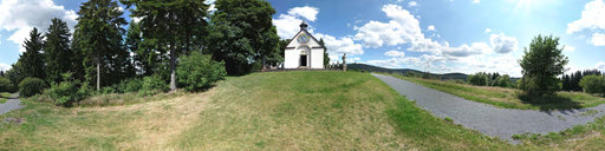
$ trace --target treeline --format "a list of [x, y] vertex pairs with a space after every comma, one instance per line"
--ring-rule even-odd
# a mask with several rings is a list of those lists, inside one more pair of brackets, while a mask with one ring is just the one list
[[[278, 65], [283, 59], [280, 46], [286, 42], [281, 42], [272, 23], [272, 15], [276, 13], [269, 3], [263, 0], [219, 0], [215, 2], [216, 11], [208, 13], [209, 6], [202, 1], [158, 0], [119, 0], [132, 12], [130, 24], [122, 16], [123, 12], [116, 0], [89, 0], [81, 5], [73, 35], [65, 22], [57, 18], [52, 19], [47, 33], [41, 33], [34, 27], [24, 45], [26, 50], [9, 71], [1, 73], [11, 84], [7, 90], [16, 91], [20, 84], [27, 78], [27, 83], [43, 81], [40, 89], [51, 87], [51, 90], [57, 90], [62, 87], [66, 92], [91, 91], [82, 89], [93, 89], [97, 91], [122, 92], [126, 89], [142, 89], [146, 86], [173, 91], [180, 87], [195, 90], [205, 87], [224, 76], [224, 72], [233, 75], [239, 75], [258, 70], [267, 65]], [[43, 91], [38, 89], [34, 94]], [[127, 88], [129, 84], [133, 88]]]
[[576, 71], [576, 72], [569, 74], [564, 74], [560, 79], [562, 82], [562, 90], [567, 91], [583, 91], [582, 86], [581, 88], [580, 82], [583, 78], [584, 77], [590, 75], [602, 75], [604, 74], [600, 71], [595, 69], [595, 70]]
[[478, 72], [478, 73], [471, 75], [470, 74], [467, 78], [467, 82], [472, 85], [483, 86], [489, 86], [508, 87], [514, 87], [514, 85], [509, 75], [506, 74], [502, 75], [498, 74], [500, 73], [494, 73]]

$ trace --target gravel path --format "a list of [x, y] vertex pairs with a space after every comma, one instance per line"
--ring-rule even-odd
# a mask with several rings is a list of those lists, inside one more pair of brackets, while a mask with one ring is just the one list
[[[7, 100], [4, 104], [0, 104], [0, 115], [11, 111], [14, 110], [18, 109], [23, 108], [19, 99], [7, 99]], [[16, 94], [14, 94], [10, 97], [16, 98], [19, 96]]]
[[546, 134], [550, 132], [556, 132], [591, 122], [597, 117], [605, 116], [605, 104], [590, 108], [572, 110], [556, 111], [547, 112], [534, 110], [523, 110], [498, 108], [490, 105], [466, 100], [462, 98], [442, 92], [424, 87], [407, 81], [392, 77], [373, 73], [372, 75], [383, 81], [388, 85], [401, 94], [406, 96], [408, 99], [416, 101], [417, 105], [432, 113], [432, 114], [441, 118], [449, 117], [456, 123], [472, 129], [477, 130], [489, 136], [493, 136], [512, 141], [512, 135], [526, 133], [535, 133]]

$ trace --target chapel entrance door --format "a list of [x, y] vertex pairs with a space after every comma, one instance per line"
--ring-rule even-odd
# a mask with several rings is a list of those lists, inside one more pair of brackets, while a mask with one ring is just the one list
[[300, 58], [300, 67], [307, 67], [307, 55], [301, 55]]

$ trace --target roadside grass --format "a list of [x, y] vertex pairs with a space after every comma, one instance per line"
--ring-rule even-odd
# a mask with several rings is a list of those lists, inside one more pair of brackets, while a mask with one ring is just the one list
[[4, 99], [11, 98], [11, 93], [5, 92], [0, 92], [0, 98], [6, 98]]
[[589, 94], [578, 92], [557, 92], [557, 96], [543, 97], [539, 98], [523, 96], [522, 91], [516, 89], [495, 87], [479, 86], [475, 86], [447, 81], [433, 80], [409, 77], [393, 74], [389, 75], [406, 80], [431, 88], [447, 93], [473, 101], [489, 104], [499, 107], [505, 108], [522, 109], [527, 109], [548, 111], [553, 110], [565, 110], [582, 108], [593, 107], [605, 103], [605, 98], [593, 96]]
[[513, 147], [505, 142], [482, 135], [478, 132], [469, 130], [432, 116], [427, 112], [416, 107], [414, 103], [401, 96], [381, 81], [366, 73], [346, 72], [279, 72], [277, 73], [255, 73], [247, 76], [230, 78], [215, 89], [217, 93], [212, 98], [211, 107], [204, 110], [195, 125], [183, 133], [181, 137], [173, 142], [176, 147], [185, 150], [507, 150]]
[[[603, 149], [605, 119], [601, 118], [593, 123], [545, 136], [531, 135], [520, 135], [516, 137], [524, 143], [517, 145], [512, 145], [498, 139], [492, 138], [454, 124], [451, 120], [436, 118], [390, 88], [383, 82], [367, 73], [345, 72], [276, 72], [272, 73], [258, 73], [237, 77], [230, 77], [218, 83], [216, 87], [201, 93], [185, 93], [178, 96], [127, 105], [119, 105], [64, 108], [45, 102], [35, 101], [31, 98], [21, 100], [26, 107], [0, 116], [0, 150], [599, 150]], [[1, 122], [7, 118], [23, 119], [23, 124]]]
[[69, 108], [59, 107], [47, 102], [38, 102], [31, 99], [22, 99], [25, 108], [0, 115], [0, 119], [11, 118], [17, 118], [25, 120], [22, 124], [0, 122], [0, 150], [170, 150], [164, 147], [172, 137], [178, 134], [189, 126], [206, 106], [207, 98], [214, 93], [210, 91], [205, 93], [189, 94], [173, 98], [129, 105], [102, 107], [77, 107]]
[[6, 103], [7, 99], [3, 98], [0, 98], [0, 104]]

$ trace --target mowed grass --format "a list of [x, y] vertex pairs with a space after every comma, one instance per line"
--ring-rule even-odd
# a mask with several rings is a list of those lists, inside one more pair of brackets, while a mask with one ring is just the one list
[[578, 92], [557, 92], [556, 96], [539, 98], [531, 98], [534, 100], [526, 100], [519, 96], [523, 93], [521, 91], [516, 89], [496, 87], [478, 86], [457, 83], [449, 81], [432, 80], [426, 79], [407, 77], [399, 75], [395, 75], [391, 74], [392, 76], [406, 80], [431, 88], [457, 96], [473, 101], [489, 104], [499, 107], [507, 108], [522, 109], [547, 110], [564, 110], [581, 108], [592, 107], [605, 103], [605, 98], [593, 96], [589, 94]]
[[398, 94], [381, 81], [366, 73], [345, 72], [282, 72], [278, 73], [258, 73], [242, 77], [230, 78], [215, 89], [217, 94], [212, 99], [211, 106], [202, 112], [198, 122], [173, 143], [179, 148], [187, 150], [403, 150], [417, 149], [424, 150], [469, 150], [506, 149], [510, 146], [499, 140], [493, 139], [436, 118], [418, 108], [414, 104]]
[[188, 93], [172, 98], [121, 106], [63, 108], [46, 103], [33, 102], [29, 99], [23, 100], [27, 107], [23, 109], [0, 115], [0, 119], [11, 118], [22, 118], [24, 123], [20, 124], [0, 122], [0, 150], [547, 150], [565, 150], [602, 149], [604, 120], [600, 119], [594, 123], [549, 136], [540, 136], [522, 137], [524, 145], [512, 145], [453, 124], [449, 121], [434, 117], [391, 89], [385, 84], [367, 73], [345, 72], [276, 72], [274, 73], [256, 73], [239, 77], [231, 77], [204, 93]]

